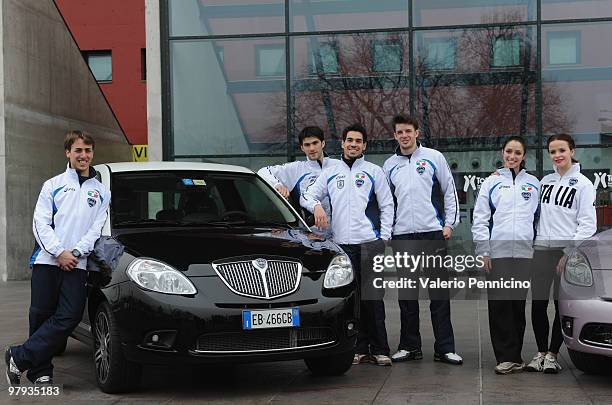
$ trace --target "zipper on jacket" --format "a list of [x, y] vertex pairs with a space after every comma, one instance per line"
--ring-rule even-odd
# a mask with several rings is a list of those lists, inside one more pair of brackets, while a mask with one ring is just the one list
[[516, 181], [515, 183], [516, 178], [514, 177], [513, 176], [513, 181], [512, 194], [513, 198], [512, 211], [512, 236], [513, 240], [512, 243], [512, 257], [515, 257], [515, 242], [516, 238], [515, 229], [515, 223], [516, 219], [515, 215], [516, 211]]

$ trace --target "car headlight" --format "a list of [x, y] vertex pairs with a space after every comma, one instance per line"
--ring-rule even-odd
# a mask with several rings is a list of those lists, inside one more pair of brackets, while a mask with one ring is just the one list
[[177, 294], [181, 295], [188, 294], [196, 294], [197, 290], [186, 276], [172, 267], [157, 260], [137, 258], [128, 266], [127, 274], [131, 280], [144, 289], [167, 294]]
[[324, 283], [324, 288], [338, 288], [349, 284], [354, 280], [353, 271], [351, 263], [349, 259], [346, 255], [338, 255], [333, 258], [329, 265], [325, 274]]
[[564, 274], [565, 280], [569, 283], [580, 286], [589, 287], [593, 285], [593, 277], [591, 267], [585, 255], [576, 249], [568, 257], [566, 262]]

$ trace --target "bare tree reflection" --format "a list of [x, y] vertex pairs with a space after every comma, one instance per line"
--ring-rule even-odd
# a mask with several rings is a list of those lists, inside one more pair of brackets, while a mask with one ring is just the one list
[[[435, 146], [448, 146], [466, 142], [472, 145], [496, 144], [502, 136], [517, 134], [533, 136], [536, 132], [536, 56], [535, 29], [523, 26], [499, 26], [493, 28], [422, 32], [416, 33], [414, 57], [416, 97], [415, 102], [417, 114], [422, 124], [424, 139]], [[386, 35], [356, 34], [307, 38], [308, 46], [294, 47], [294, 53], [302, 52], [308, 47], [309, 60], [301, 60], [296, 56], [291, 91], [293, 109], [290, 113], [292, 127], [297, 130], [306, 125], [320, 125], [334, 138], [338, 138], [343, 127], [358, 120], [368, 128], [372, 140], [389, 140], [393, 131], [388, 122], [394, 113], [409, 113], [408, 33], [391, 33]], [[543, 126], [544, 133], [567, 131], [572, 125], [573, 121], [559, 89], [551, 82], [542, 87], [542, 110], [547, 112]], [[442, 58], [453, 57], [452, 64], [442, 59], [439, 53], [429, 54], [428, 37], [446, 40], [450, 49]], [[518, 44], [519, 57], [507, 54], [512, 48], [496, 60], [493, 50], [497, 41]], [[269, 105], [269, 109], [280, 117], [286, 117], [286, 99], [280, 98]], [[483, 22], [516, 21], [516, 16], [494, 14], [483, 17]], [[321, 51], [322, 47], [335, 49], [335, 60]], [[389, 53], [386, 57], [375, 51], [377, 44], [389, 45], [382, 49]], [[279, 131], [284, 122], [270, 130]]]

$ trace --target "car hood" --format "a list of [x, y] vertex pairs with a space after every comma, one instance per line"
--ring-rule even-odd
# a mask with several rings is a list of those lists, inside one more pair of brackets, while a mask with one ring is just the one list
[[150, 257], [164, 262], [182, 271], [187, 271], [190, 276], [212, 275], [210, 264], [218, 260], [242, 257], [263, 258], [278, 257], [296, 259], [301, 262], [307, 271], [319, 271], [326, 270], [332, 258], [342, 251], [336, 244], [317, 235], [297, 229], [258, 229], [250, 228], [228, 229], [218, 228], [158, 229], [121, 230], [114, 235], [125, 247], [126, 252], [135, 257]]

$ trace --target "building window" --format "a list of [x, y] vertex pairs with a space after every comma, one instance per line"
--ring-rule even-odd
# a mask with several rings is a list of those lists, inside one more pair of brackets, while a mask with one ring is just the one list
[[141, 48], [141, 79], [142, 81], [146, 81], [146, 50], [145, 48]]
[[580, 56], [580, 31], [565, 31], [563, 32], [550, 32], [547, 34], [548, 56], [548, 64], [553, 65], [558, 65], [579, 64], [581, 59]]
[[426, 38], [424, 42], [425, 49], [424, 62], [424, 68], [428, 70], [454, 70], [456, 67], [456, 42], [454, 38]]
[[400, 72], [402, 65], [402, 47], [399, 42], [391, 40], [383, 40], [379, 41], [374, 41], [373, 46], [373, 72]]
[[112, 54], [110, 50], [97, 50], [95, 51], [83, 51], [82, 54], [95, 78], [99, 82], [108, 82], [112, 81]]
[[520, 40], [518, 37], [506, 36], [499, 36], [493, 39], [492, 50], [492, 60], [491, 67], [508, 67], [520, 65]]
[[[311, 47], [311, 65], [310, 63], [311, 74], [315, 74], [319, 73], [326, 74], [336, 74], [339, 72], [338, 55], [337, 45], [333, 43], [319, 43]], [[318, 47], [318, 56], [316, 51]]]
[[284, 45], [256, 45], [256, 54], [257, 76], [284, 76], [286, 71], [285, 60], [285, 49]]

